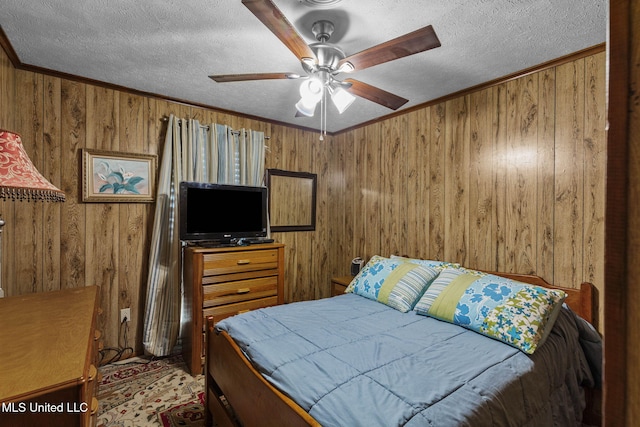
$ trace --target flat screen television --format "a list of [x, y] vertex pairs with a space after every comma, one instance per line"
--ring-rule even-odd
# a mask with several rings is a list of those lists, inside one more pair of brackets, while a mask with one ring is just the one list
[[239, 239], [252, 238], [258, 238], [267, 236], [267, 187], [244, 186], [191, 182], [180, 182], [179, 207], [180, 239], [189, 242], [207, 242], [225, 244], [233, 243]]

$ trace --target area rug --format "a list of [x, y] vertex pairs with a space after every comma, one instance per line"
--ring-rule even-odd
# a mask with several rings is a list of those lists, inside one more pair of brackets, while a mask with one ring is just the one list
[[204, 426], [205, 422], [204, 415], [204, 392], [198, 394], [198, 400], [175, 406], [159, 414], [163, 427], [197, 427]]
[[194, 377], [189, 374], [180, 355], [159, 359], [134, 358], [100, 367], [101, 378], [98, 394], [99, 405], [97, 427], [133, 427], [156, 426], [171, 427], [176, 426], [199, 427], [204, 426], [204, 375]]

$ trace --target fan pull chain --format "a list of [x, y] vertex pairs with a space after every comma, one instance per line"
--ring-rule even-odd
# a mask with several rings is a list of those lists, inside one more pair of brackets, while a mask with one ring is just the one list
[[320, 141], [324, 141], [324, 136], [326, 136], [326, 93], [327, 91], [326, 86], [323, 90], [321, 102], [321, 114], [320, 121], [321, 119], [320, 128], [320, 135], [319, 139]]

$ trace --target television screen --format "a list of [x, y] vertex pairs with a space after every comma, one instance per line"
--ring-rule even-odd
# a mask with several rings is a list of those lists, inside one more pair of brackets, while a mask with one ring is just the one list
[[257, 237], [263, 237], [267, 235], [267, 187], [256, 187], [190, 182], [181, 182], [179, 203], [180, 239], [184, 241], [213, 241], [228, 242], [235, 239]]

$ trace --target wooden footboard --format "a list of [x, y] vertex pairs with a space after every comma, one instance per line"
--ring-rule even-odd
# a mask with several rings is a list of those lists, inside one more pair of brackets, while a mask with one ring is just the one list
[[[286, 426], [321, 426], [318, 422], [293, 401], [266, 381], [244, 356], [240, 349], [226, 332], [216, 333], [214, 329], [213, 318], [207, 318], [207, 341], [205, 377], [208, 424], [214, 423], [221, 426], [235, 426], [256, 427], [271, 426], [277, 427]], [[564, 290], [568, 295], [566, 302], [572, 310], [595, 326], [597, 319], [597, 297], [593, 285], [584, 282], [579, 289], [558, 287], [549, 284], [537, 276], [491, 272], [495, 274], [532, 284]], [[588, 393], [587, 409], [585, 415], [591, 409], [599, 413], [599, 393], [594, 396]], [[594, 425], [600, 425], [596, 415], [590, 413], [589, 420]]]
[[253, 367], [226, 332], [216, 333], [213, 326], [213, 318], [207, 318], [207, 342], [206, 373], [207, 407], [213, 416], [216, 425], [227, 426], [261, 427], [266, 426], [280, 427], [285, 426], [321, 426], [315, 420], [292, 400], [268, 383]]

